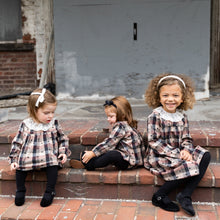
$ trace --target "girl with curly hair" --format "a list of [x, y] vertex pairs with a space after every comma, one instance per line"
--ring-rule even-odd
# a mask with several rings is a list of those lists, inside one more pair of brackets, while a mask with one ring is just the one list
[[162, 74], [152, 79], [145, 93], [145, 100], [148, 105], [154, 109], [152, 113], [148, 116], [147, 122], [148, 142], [149, 145], [146, 156], [144, 160], [144, 166], [154, 174], [163, 178], [165, 182], [157, 192], [153, 194], [152, 201], [153, 205], [157, 206], [167, 211], [179, 212], [179, 206], [168, 198], [168, 194], [182, 184], [184, 186], [183, 190], [176, 195], [176, 200], [187, 214], [194, 216], [195, 212], [192, 205], [191, 195], [205, 173], [210, 161], [210, 152], [199, 146], [194, 147], [192, 138], [191, 138], [189, 130], [189, 125], [187, 117], [183, 110], [192, 109], [195, 102], [193, 83], [190, 78], [184, 75], [165, 73], [167, 74]]

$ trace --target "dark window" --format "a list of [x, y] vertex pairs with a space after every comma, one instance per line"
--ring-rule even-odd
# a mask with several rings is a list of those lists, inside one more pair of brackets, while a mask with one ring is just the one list
[[0, 41], [15, 41], [18, 39], [22, 39], [21, 22], [21, 0], [0, 0]]

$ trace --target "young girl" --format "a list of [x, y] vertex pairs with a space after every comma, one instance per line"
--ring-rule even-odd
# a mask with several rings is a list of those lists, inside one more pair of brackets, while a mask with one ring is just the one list
[[[92, 149], [92, 151], [85, 151], [81, 156], [81, 160], [83, 164], [87, 170], [94, 170], [97, 168], [105, 167], [111, 164], [115, 165], [117, 169], [122, 170], [129, 168], [133, 168], [138, 166], [143, 165], [143, 158], [145, 150], [142, 138], [140, 134], [137, 130], [137, 121], [133, 119], [131, 106], [130, 105], [126, 98], [122, 96], [118, 96], [110, 100], [107, 100], [104, 105], [107, 118], [108, 122], [112, 126], [112, 130], [108, 138], [107, 138]], [[70, 165], [75, 168], [81, 167], [77, 165], [77, 161], [71, 159]]]
[[46, 189], [40, 204], [43, 207], [49, 206], [52, 202], [55, 195], [55, 187], [58, 171], [58, 166], [65, 163], [69, 154], [68, 148], [69, 144], [68, 138], [64, 134], [57, 120], [53, 119], [57, 104], [55, 96], [50, 92], [44, 88], [45, 89], [37, 89], [30, 95], [27, 107], [29, 114], [29, 118], [23, 120], [16, 135], [13, 140], [11, 150], [9, 157], [9, 161], [11, 165], [11, 169], [16, 171], [16, 187], [17, 187], [15, 199], [15, 205], [20, 206], [24, 204], [25, 200], [25, 194], [26, 190], [25, 185], [25, 181], [28, 171], [41, 168], [45, 168], [47, 177], [47, 182]]
[[176, 199], [180, 205], [189, 215], [194, 216], [195, 212], [192, 205], [191, 195], [205, 173], [210, 161], [210, 153], [206, 150], [199, 146], [194, 148], [189, 131], [189, 126], [187, 117], [182, 111], [193, 107], [194, 101], [195, 103], [194, 91], [191, 80], [187, 77], [183, 75], [162, 74], [151, 81], [145, 95], [146, 103], [151, 107], [155, 108], [149, 116], [147, 120], [147, 126], [149, 147], [144, 162], [144, 166], [154, 174], [163, 178], [165, 182], [159, 190], [153, 195], [152, 200], [153, 205], [158, 206], [163, 209], [169, 211], [179, 211], [179, 206], [170, 200], [168, 196], [169, 193], [180, 185], [184, 185], [182, 192], [178, 193]]

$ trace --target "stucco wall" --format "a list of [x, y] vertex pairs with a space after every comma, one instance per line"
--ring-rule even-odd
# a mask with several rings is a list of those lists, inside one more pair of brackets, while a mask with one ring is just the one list
[[[110, 0], [106, 1], [96, 0], [97, 1], [83, 0], [78, 1], [66, 0], [61, 1], [54, 0], [55, 51], [56, 78], [57, 84], [57, 92], [67, 94], [74, 96], [90, 96], [94, 95], [103, 96], [124, 95], [128, 97], [142, 98], [148, 83], [152, 77], [162, 72], [171, 72], [187, 74], [195, 80], [197, 93], [200, 98], [208, 96], [209, 64], [210, 18], [210, 0], [168, 0], [164, 1], [154, 0], [137, 1], [133, 0], [127, 1], [123, 0], [119, 1]], [[133, 24], [137, 22], [137, 40], [133, 40]]]

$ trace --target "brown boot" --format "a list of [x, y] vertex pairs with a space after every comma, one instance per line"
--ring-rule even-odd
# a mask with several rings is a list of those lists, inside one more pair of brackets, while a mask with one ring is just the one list
[[79, 169], [84, 169], [85, 167], [81, 161], [75, 159], [71, 159], [69, 163], [72, 168]]

